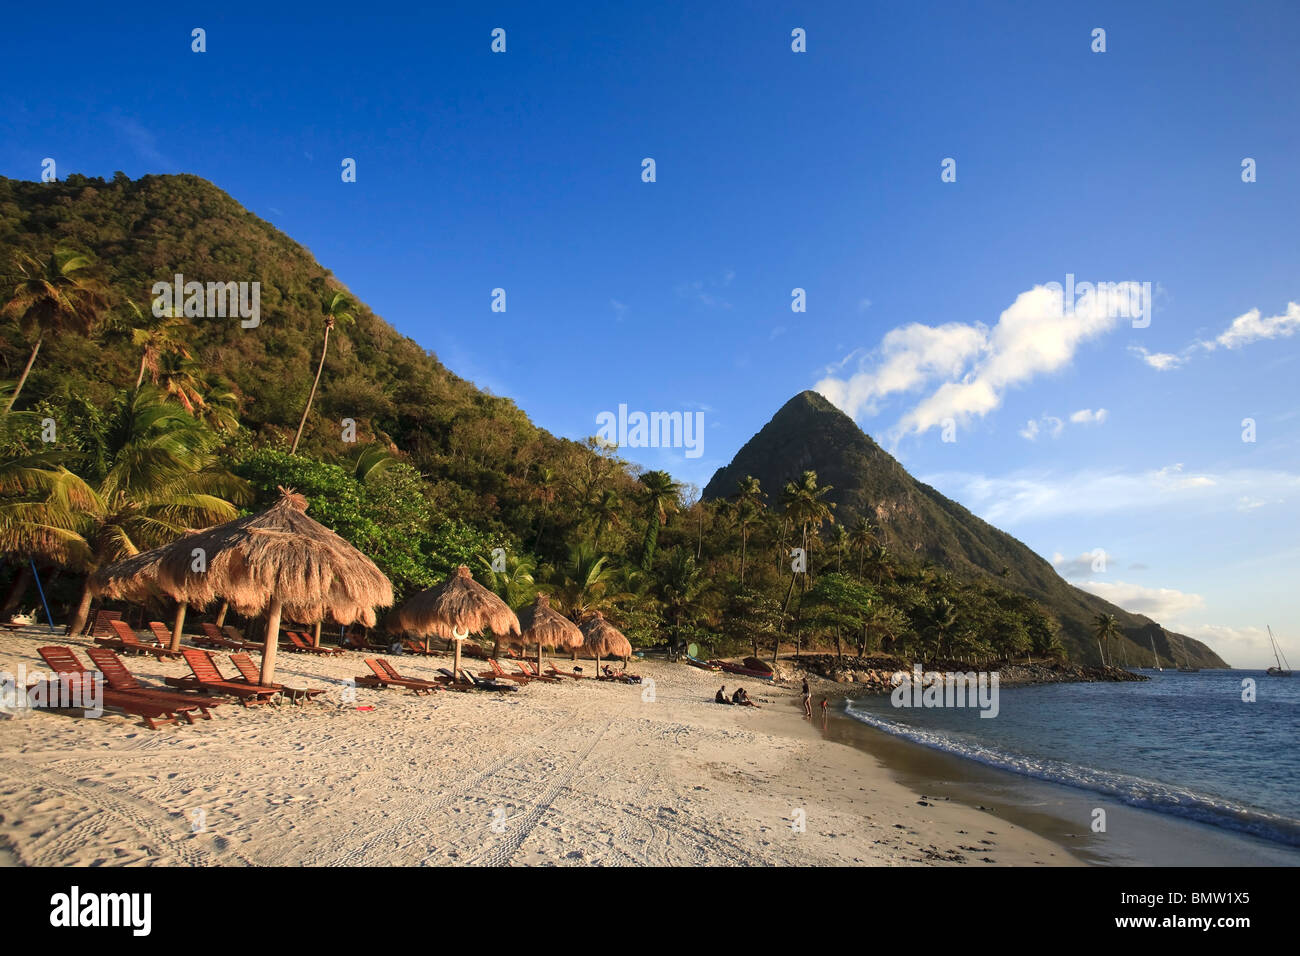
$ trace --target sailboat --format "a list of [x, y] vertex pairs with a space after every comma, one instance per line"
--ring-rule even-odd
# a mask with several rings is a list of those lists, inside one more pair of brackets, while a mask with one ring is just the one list
[[1150, 635], [1151, 647], [1153, 654], [1153, 668], [1158, 671], [1163, 671], [1163, 669], [1160, 665], [1158, 656], [1154, 644], [1154, 635]]
[[1189, 657], [1188, 657], [1184, 640], [1180, 637], [1180, 645], [1184, 662], [1183, 666], [1176, 668], [1180, 672], [1186, 672], [1188, 673], [1199, 672], [1200, 668], [1191, 666]]
[[1277, 664], [1273, 667], [1269, 667], [1266, 671], [1266, 675], [1273, 676], [1288, 677], [1292, 676], [1292, 672], [1287, 661], [1271, 631], [1271, 626], [1268, 626], [1268, 631]]

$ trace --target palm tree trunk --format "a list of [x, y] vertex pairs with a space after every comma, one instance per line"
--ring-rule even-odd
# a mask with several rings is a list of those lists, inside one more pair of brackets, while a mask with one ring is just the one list
[[93, 596], [88, 578], [87, 578], [78, 606], [69, 624], [68, 635], [73, 636], [79, 634], [84, 627], [88, 618]]
[[43, 336], [38, 339], [34, 347], [5, 410], [5, 414], [8, 414], [12, 409], [24, 386], [39, 351], [43, 342]]
[[138, 392], [141, 386], [146, 368], [147, 351], [146, 354], [142, 355], [139, 371], [135, 387]]
[[2, 608], [0, 608], [0, 616], [7, 620], [18, 607], [31, 583], [33, 576], [32, 568], [27, 564], [22, 564], [11, 586]]
[[295, 455], [309, 414], [311, 409], [326, 359], [330, 329], [328, 324], [325, 329], [322, 355], [309, 397], [308, 402], [299, 425], [291, 451]]
[[[742, 524], [742, 548], [740, 572], [740, 585], [743, 587], [746, 564], [747, 534], [747, 528]], [[756, 657], [757, 651], [754, 652]]]

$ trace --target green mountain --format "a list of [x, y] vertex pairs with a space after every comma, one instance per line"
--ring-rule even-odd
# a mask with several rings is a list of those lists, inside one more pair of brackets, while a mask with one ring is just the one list
[[1151, 638], [1164, 662], [1182, 661], [1181, 640], [1192, 663], [1204, 667], [1227, 667], [1209, 647], [1188, 637], [1170, 634], [1149, 618], [1125, 611], [1064, 581], [1047, 561], [1020, 542], [913, 477], [848, 417], [818, 393], [806, 390], [788, 401], [724, 468], [718, 469], [703, 492], [706, 500], [724, 498], [733, 493], [738, 482], [749, 474], [759, 479], [773, 506], [784, 484], [809, 469], [816, 472], [819, 483], [833, 486], [828, 499], [836, 503], [836, 522], [847, 524], [864, 515], [880, 528], [885, 542], [894, 553], [914, 555], [968, 578], [1006, 573], [1005, 584], [1043, 603], [1060, 621], [1062, 642], [1076, 661], [1095, 661], [1099, 657], [1092, 622], [1096, 614], [1114, 613], [1130, 646], [1113, 648], [1113, 659], [1149, 663]]

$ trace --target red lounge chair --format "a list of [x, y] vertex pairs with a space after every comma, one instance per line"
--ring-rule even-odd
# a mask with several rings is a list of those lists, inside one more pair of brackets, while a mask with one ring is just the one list
[[[226, 635], [227, 639], [238, 646], [232, 649], [252, 651], [256, 650], [261, 651], [264, 647], [264, 642], [251, 642], [245, 639], [241, 632], [231, 625], [223, 625], [222, 632]], [[278, 639], [278, 647], [282, 649], [288, 649], [292, 646], [285, 640]]]
[[231, 661], [241, 675], [235, 682], [243, 682], [253, 687], [274, 690], [281, 693], [287, 692], [291, 694], [304, 694], [310, 700], [326, 692], [324, 688], [308, 688], [294, 687], [282, 684], [261, 685], [260, 671], [248, 653], [241, 652], [228, 655]]
[[549, 673], [551, 676], [568, 677], [575, 679], [575, 680], [587, 678], [589, 675], [582, 674], [571, 671], [566, 671], [556, 668], [553, 662], [548, 662]]
[[237, 697], [244, 706], [267, 702], [279, 694], [278, 690], [258, 685], [251, 685], [245, 682], [228, 680], [222, 676], [209, 652], [197, 649], [185, 649], [182, 653], [193, 674], [193, 677], [165, 677], [165, 684], [186, 689], [198, 689]]
[[204, 719], [211, 719], [209, 709], [226, 701], [217, 698], [187, 694], [143, 684], [127, 668], [112, 649], [101, 647], [87, 649], [87, 655], [103, 674], [108, 687], [115, 691], [145, 695], [161, 703], [172, 703], [183, 709], [199, 709]]
[[289, 631], [287, 633], [292, 646], [292, 650], [326, 656], [336, 656], [344, 653], [344, 649], [337, 647], [314, 646], [304, 633]]
[[374, 675], [361, 675], [354, 679], [359, 686], [376, 687], [374, 686], [387, 687], [394, 686], [407, 688], [418, 694], [426, 694], [447, 687], [443, 683], [415, 678], [405, 677], [399, 674], [393, 666], [385, 659], [366, 659], [365, 662]]
[[242, 643], [237, 646], [222, 634], [220, 629], [210, 622], [200, 623], [200, 627], [203, 632], [202, 636], [191, 636], [191, 643], [197, 646], [209, 649], [242, 649]]
[[528, 678], [535, 680], [540, 680], [551, 683], [561, 683], [560, 678], [552, 675], [544, 674], [539, 673], [533, 663], [525, 660], [514, 662]]
[[425, 656], [433, 656], [442, 653], [431, 649], [426, 651], [422, 642], [408, 639], [402, 641], [403, 648], [409, 653]]
[[174, 658], [180, 656], [180, 652], [172, 651], [167, 647], [141, 641], [136, 633], [124, 621], [114, 619], [108, 622], [118, 636], [110, 638], [95, 638], [94, 643], [121, 651], [137, 653], [149, 653], [159, 658]]
[[172, 637], [170, 629], [162, 622], [153, 621], [148, 624], [150, 631], [153, 635], [155, 641], [162, 647], [170, 647], [171, 637]]
[[115, 635], [109, 622], [121, 619], [121, 611], [99, 610], [96, 614], [90, 632], [90, 637], [111, 637]]
[[525, 684], [535, 679], [523, 673], [513, 674], [505, 671], [497, 660], [488, 657], [487, 662], [491, 670], [487, 672], [480, 672], [477, 677], [487, 680], [508, 680]]
[[[159, 723], [178, 723], [182, 719], [192, 724], [191, 711], [198, 708], [193, 704], [180, 708], [173, 704], [163, 702], [135, 692], [127, 693], [103, 687], [99, 695], [103, 705], [140, 718], [151, 729], [158, 729]], [[40, 656], [55, 673], [85, 680], [94, 679], [92, 673], [82, 665], [71, 648], [56, 646], [45, 646], [37, 649]]]

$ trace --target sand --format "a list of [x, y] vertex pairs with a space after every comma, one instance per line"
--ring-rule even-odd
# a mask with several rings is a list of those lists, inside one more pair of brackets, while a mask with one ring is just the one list
[[[1079, 862], [1058, 844], [954, 800], [923, 799], [867, 752], [822, 738], [821, 726], [801, 717], [797, 690], [661, 662], [635, 662], [632, 669], [653, 682], [639, 687], [588, 680], [530, 684], [512, 695], [441, 693], [428, 697], [392, 690], [357, 689], [355, 702], [345, 704], [344, 678], [365, 672], [360, 653], [333, 658], [281, 653], [277, 680], [330, 688], [323, 702], [304, 706], [218, 708], [212, 720], [153, 731], [113, 713], [96, 720], [30, 710], [0, 723], [0, 863], [35, 865], [955, 865], [1053, 865]], [[0, 669], [40, 668], [37, 646], [77, 642], [31, 630], [0, 635]], [[136, 675], [155, 682], [188, 673], [185, 664], [126, 657]], [[712, 704], [717, 685], [743, 683], [762, 709]], [[402, 673], [432, 678], [446, 658], [390, 657]]]

